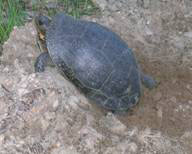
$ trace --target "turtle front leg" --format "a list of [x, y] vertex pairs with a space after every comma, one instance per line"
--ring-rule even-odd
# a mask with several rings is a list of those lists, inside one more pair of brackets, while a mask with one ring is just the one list
[[49, 52], [44, 52], [40, 54], [37, 58], [34, 65], [35, 68], [35, 72], [43, 72], [44, 71], [46, 66], [47, 66], [48, 63], [51, 59], [48, 53]]
[[140, 73], [141, 79], [141, 80], [143, 84], [146, 88], [151, 89], [157, 87], [158, 84], [157, 83], [151, 76], [147, 75], [142, 72]]

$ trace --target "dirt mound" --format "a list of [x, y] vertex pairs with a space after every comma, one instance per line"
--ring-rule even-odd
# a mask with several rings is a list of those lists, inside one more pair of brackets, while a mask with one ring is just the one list
[[192, 41], [191, 36], [192, 30], [191, 15], [191, 5], [185, 1], [134, 1], [123, 0], [119, 1], [110, 0], [102, 5], [103, 9], [102, 16], [96, 17], [83, 17], [89, 20], [93, 20], [109, 27], [122, 36], [133, 50], [138, 60], [143, 71], [155, 77], [160, 83], [158, 87], [150, 91], [146, 89], [143, 90], [143, 96], [139, 104], [128, 112], [126, 115], [114, 115], [103, 110], [89, 103], [87, 99], [69, 82], [57, 73], [56, 69], [47, 67], [45, 73], [34, 73], [33, 67], [35, 59], [39, 54], [35, 44], [35, 39], [36, 33], [32, 24], [29, 23], [22, 27], [14, 29], [10, 36], [9, 40], [3, 45], [4, 53], [1, 58], [0, 73], [0, 153], [7, 154], [18, 153], [52, 153], [82, 153], [129, 154], [146, 153], [176, 154], [192, 153], [192, 148], [191, 144], [192, 138], [192, 67], [191, 58], [192, 52], [191, 47]]

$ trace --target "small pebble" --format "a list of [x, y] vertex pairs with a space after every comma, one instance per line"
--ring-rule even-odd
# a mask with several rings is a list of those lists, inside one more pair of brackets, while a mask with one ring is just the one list
[[130, 143], [126, 146], [130, 149], [128, 150], [134, 153], [136, 153], [138, 151], [138, 147], [136, 143], [132, 142], [133, 143]]
[[159, 101], [161, 99], [162, 95], [162, 93], [161, 92], [157, 92], [153, 97], [154, 101]]
[[41, 118], [42, 130], [45, 131], [46, 131], [49, 125], [49, 122], [43, 118]]
[[177, 101], [176, 96], [175, 98], [174, 96], [170, 98], [170, 101], [174, 103], [178, 102]]
[[54, 108], [52, 109], [57, 109], [58, 105], [59, 107], [59, 103], [58, 99], [54, 101], [52, 107]]
[[50, 120], [49, 121], [54, 119], [55, 117], [55, 112], [46, 112], [45, 115], [46, 120]]
[[163, 116], [163, 112], [161, 107], [159, 107], [157, 113], [157, 115], [161, 120]]
[[191, 87], [188, 83], [186, 87], [188, 90], [191, 89]]
[[109, 113], [108, 112], [107, 116], [102, 119], [101, 120], [104, 125], [110, 130], [114, 133], [123, 135], [125, 132], [127, 128], [123, 123], [120, 123], [122, 122], [118, 120], [113, 114]]
[[184, 35], [185, 37], [192, 38], [192, 31], [188, 32], [185, 32]]
[[192, 104], [192, 100], [189, 100], [188, 102], [191, 106]]

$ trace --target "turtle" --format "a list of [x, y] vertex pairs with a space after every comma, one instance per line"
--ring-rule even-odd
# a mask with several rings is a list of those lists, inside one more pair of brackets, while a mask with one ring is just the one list
[[65, 13], [61, 12], [51, 18], [43, 15], [39, 15], [35, 17], [35, 24], [38, 32], [45, 36], [43, 41], [44, 45], [47, 49], [40, 54], [36, 59], [34, 66], [36, 72], [44, 72], [48, 60], [51, 60], [61, 74], [72, 83], [92, 102], [112, 112], [126, 112], [138, 103], [142, 95], [142, 85], [150, 89], [156, 87], [157, 83], [153, 77], [143, 73], [140, 68], [132, 49], [128, 47], [128, 44], [116, 33], [111, 30], [107, 27], [92, 21], [88, 21], [84, 19], [77, 19]]

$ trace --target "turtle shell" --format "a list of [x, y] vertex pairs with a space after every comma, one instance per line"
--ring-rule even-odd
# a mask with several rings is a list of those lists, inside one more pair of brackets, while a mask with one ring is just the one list
[[141, 83], [139, 71], [136, 60], [131, 49], [128, 46], [118, 35], [107, 28], [96, 23], [82, 20], [74, 19], [73, 17], [65, 15], [64, 13], [58, 13], [52, 20], [46, 33], [46, 42], [49, 54], [53, 62], [64, 76], [65, 76], [79, 88], [81, 89], [84, 94], [98, 104], [110, 110], [117, 111], [127, 110], [128, 109], [137, 103], [141, 94]]

